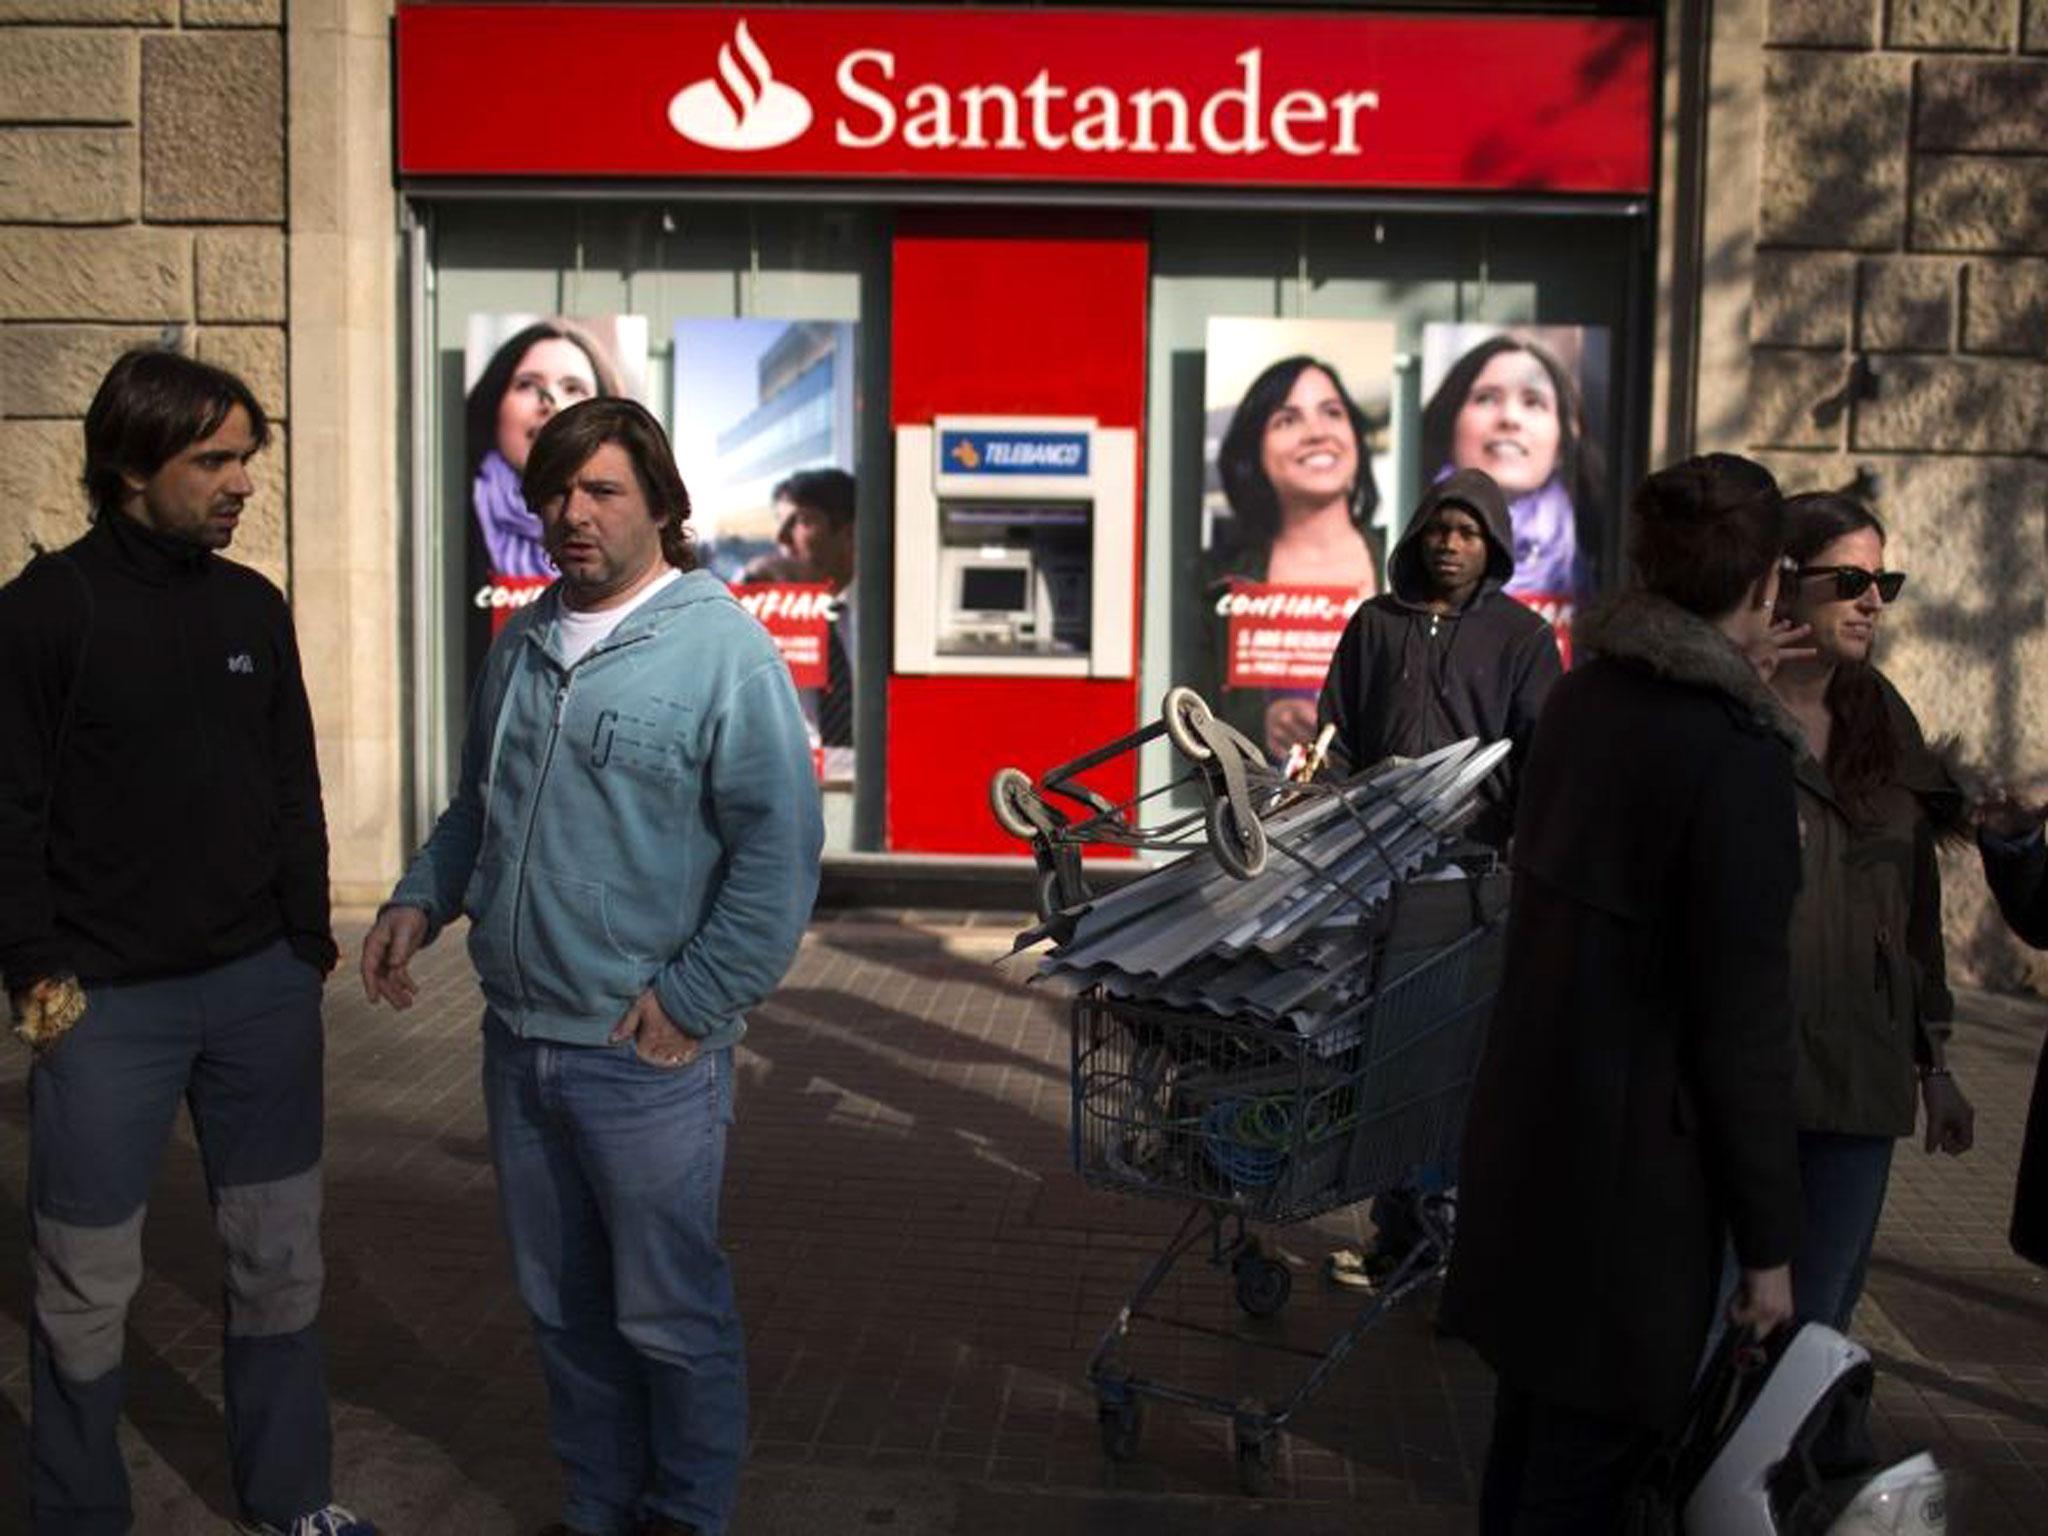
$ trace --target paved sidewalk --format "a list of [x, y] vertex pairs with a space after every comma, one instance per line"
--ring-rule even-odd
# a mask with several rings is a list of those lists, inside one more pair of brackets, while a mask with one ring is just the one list
[[[1469, 1351], [1434, 1337], [1425, 1305], [1375, 1329], [1285, 1439], [1273, 1498], [1243, 1500], [1221, 1421], [1154, 1410], [1135, 1461], [1107, 1464], [1081, 1374], [1091, 1347], [1179, 1212], [1084, 1190], [1067, 1165], [1067, 1039], [1057, 1003], [1024, 991], [992, 964], [1008, 934], [1003, 919], [913, 914], [820, 920], [785, 990], [757, 1014], [744, 1051], [726, 1217], [751, 1344], [755, 1437], [738, 1536], [870, 1529], [893, 1536], [1034, 1533], [1450, 1532], [1468, 1530], [1491, 1390]], [[367, 1009], [346, 972], [329, 990], [329, 1311], [341, 1492], [399, 1535], [524, 1536], [553, 1517], [558, 1492], [528, 1329], [506, 1274], [475, 1081], [477, 1000], [458, 943], [442, 943], [420, 965], [426, 1001], [404, 1017]], [[2048, 1007], [1971, 996], [1955, 1050], [1956, 1071], [1979, 1107], [1977, 1151], [1955, 1162], [1902, 1145], [1860, 1332], [1880, 1356], [1878, 1439], [1893, 1454], [1928, 1445], [1955, 1472], [1954, 1529], [1965, 1536], [2048, 1530], [2048, 1279], [2009, 1255], [2002, 1237], [2026, 1092]], [[150, 1273], [132, 1314], [129, 1444], [143, 1531], [219, 1532], [228, 1510], [219, 1410], [217, 1269], [196, 1158], [182, 1130], [153, 1200], [147, 1232]], [[25, 1063], [10, 1049], [0, 1065], [0, 1534], [23, 1529]], [[1140, 1336], [1138, 1356], [1154, 1373], [1233, 1395], [1274, 1396], [1307, 1362], [1199, 1337]], [[1296, 1275], [1294, 1299], [1265, 1337], [1316, 1348], [1335, 1331], [1353, 1300], [1320, 1284], [1315, 1265], [1326, 1245], [1360, 1235], [1343, 1216], [1275, 1234]], [[1218, 1327], [1239, 1325], [1227, 1277], [1196, 1262], [1167, 1291], [1169, 1304]]]

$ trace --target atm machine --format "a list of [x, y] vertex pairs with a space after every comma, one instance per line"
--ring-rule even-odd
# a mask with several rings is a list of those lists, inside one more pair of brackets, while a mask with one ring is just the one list
[[[896, 427], [894, 606], [887, 779], [889, 848], [901, 852], [1016, 856], [1017, 847], [986, 812], [986, 784], [1001, 766], [1041, 769], [1132, 729], [1136, 714], [1138, 499], [1136, 430], [1078, 417], [944, 415]], [[1113, 773], [1106, 784], [1114, 793], [1127, 791]]]
[[897, 428], [894, 671], [900, 675], [1130, 679], [1134, 674], [1136, 567], [1136, 435], [1128, 428], [1102, 428], [1091, 419], [1059, 417], [940, 416], [934, 422]]

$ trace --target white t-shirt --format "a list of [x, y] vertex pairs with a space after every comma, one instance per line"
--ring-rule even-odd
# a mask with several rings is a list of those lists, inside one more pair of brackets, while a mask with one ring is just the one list
[[588, 652], [608, 638], [627, 617], [680, 577], [682, 573], [673, 567], [668, 568], [625, 602], [610, 608], [587, 611], [572, 609], [564, 601], [559, 612], [557, 640], [565, 665], [572, 667]]

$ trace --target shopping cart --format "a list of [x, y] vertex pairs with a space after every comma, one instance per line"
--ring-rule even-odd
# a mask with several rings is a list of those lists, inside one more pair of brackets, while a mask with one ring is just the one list
[[[1271, 1318], [1288, 1302], [1292, 1273], [1247, 1227], [1292, 1223], [1418, 1182], [1453, 1161], [1499, 970], [1507, 876], [1495, 870], [1408, 884], [1356, 935], [1353, 965], [1367, 985], [1364, 999], [1313, 1037], [1196, 1011], [1143, 1005], [1091, 990], [1072, 1003], [1072, 1153], [1083, 1181], [1096, 1188], [1189, 1202], [1189, 1213], [1106, 1329], [1088, 1365], [1106, 1454], [1122, 1461], [1136, 1455], [1146, 1398], [1217, 1413], [1231, 1420], [1240, 1485], [1254, 1496], [1270, 1490], [1276, 1436], [1379, 1319], [1443, 1273], [1450, 1236], [1435, 1205], [1422, 1201], [1416, 1215], [1424, 1234], [1286, 1396], [1272, 1405], [1206, 1393], [1140, 1374], [1125, 1361], [1126, 1348], [1139, 1322], [1212, 1335], [1221, 1330], [1149, 1309], [1152, 1299], [1182, 1259], [1199, 1250], [1233, 1277], [1236, 1304], [1252, 1318]], [[1295, 1345], [1227, 1330], [1223, 1335], [1251, 1347], [1299, 1353]]]
[[[990, 799], [999, 823], [1030, 842], [1039, 867], [1041, 923], [1019, 941], [1055, 943], [1046, 966], [1080, 985], [1071, 1009], [1072, 1154], [1087, 1185], [1189, 1204], [1187, 1215], [1107, 1328], [1087, 1367], [1108, 1456], [1135, 1456], [1148, 1398], [1218, 1413], [1230, 1420], [1241, 1485], [1255, 1495], [1271, 1486], [1276, 1436], [1377, 1321], [1443, 1272], [1451, 1239], [1441, 1205], [1420, 1201], [1417, 1241], [1333, 1342], [1320, 1352], [1151, 1310], [1151, 1303], [1182, 1258], [1199, 1251], [1231, 1275], [1237, 1305], [1252, 1318], [1271, 1318], [1287, 1304], [1293, 1277], [1250, 1227], [1294, 1223], [1395, 1189], [1428, 1187], [1453, 1165], [1500, 965], [1508, 881], [1489, 853], [1453, 857], [1454, 829], [1503, 751], [1469, 742], [1339, 783], [1292, 780], [1188, 691], [1172, 690], [1157, 722], [1032, 780], [1015, 768], [996, 775]], [[1201, 1392], [1138, 1372], [1126, 1350], [1140, 1321], [1310, 1357], [1308, 1376], [1273, 1404]], [[1165, 734], [1184, 763], [1180, 778], [1120, 805], [1087, 788], [1080, 775]], [[1098, 901], [1083, 881], [1080, 850], [1091, 842], [1183, 852], [1187, 856]], [[1143, 802], [1192, 781], [1202, 807], [1146, 824]]]

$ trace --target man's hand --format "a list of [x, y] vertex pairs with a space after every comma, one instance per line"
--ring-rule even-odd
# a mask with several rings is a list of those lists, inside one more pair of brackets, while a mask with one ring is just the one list
[[1295, 745], [1309, 743], [1315, 735], [1317, 712], [1315, 700], [1299, 697], [1284, 697], [1271, 701], [1266, 707], [1264, 719], [1267, 751], [1276, 761], [1283, 760]]
[[643, 1062], [662, 1067], [682, 1067], [696, 1059], [701, 1041], [679, 1029], [665, 1012], [651, 988], [642, 993], [611, 1031], [609, 1038], [613, 1044], [634, 1040], [636, 1053]]
[[373, 1005], [381, 999], [399, 1011], [409, 1008], [417, 996], [417, 987], [409, 972], [409, 963], [422, 947], [428, 930], [427, 915], [416, 907], [395, 905], [384, 908], [364, 942], [361, 957], [361, 975], [367, 1000]]
[[1745, 653], [1761, 679], [1768, 685], [1784, 662], [1814, 659], [1818, 653], [1813, 647], [1801, 644], [1811, 636], [1811, 626], [1784, 620], [1775, 620], [1767, 634], [1749, 647]]
[[10, 995], [10, 1005], [15, 1023], [14, 1034], [39, 1054], [50, 1050], [85, 1014], [88, 1002], [77, 979], [67, 974], [42, 978]]
[[1925, 1121], [1924, 1150], [1930, 1154], [1939, 1151], [1957, 1156], [1971, 1149], [1974, 1141], [1974, 1108], [1950, 1076], [1941, 1074], [1924, 1077], [1921, 1084]]
[[2038, 799], [2038, 786], [2029, 786], [2037, 791], [2034, 796], [2027, 796], [1995, 782], [1988, 787], [1985, 797], [1973, 807], [1972, 816], [1977, 828], [1998, 841], [2010, 843], [2021, 842], [2037, 832], [2048, 818], [2048, 803]]
[[1769, 1269], [1742, 1269], [1736, 1294], [1729, 1305], [1729, 1319], [1733, 1325], [1747, 1329], [1752, 1338], [1762, 1341], [1792, 1319], [1794, 1310], [1790, 1266], [1782, 1265]]

